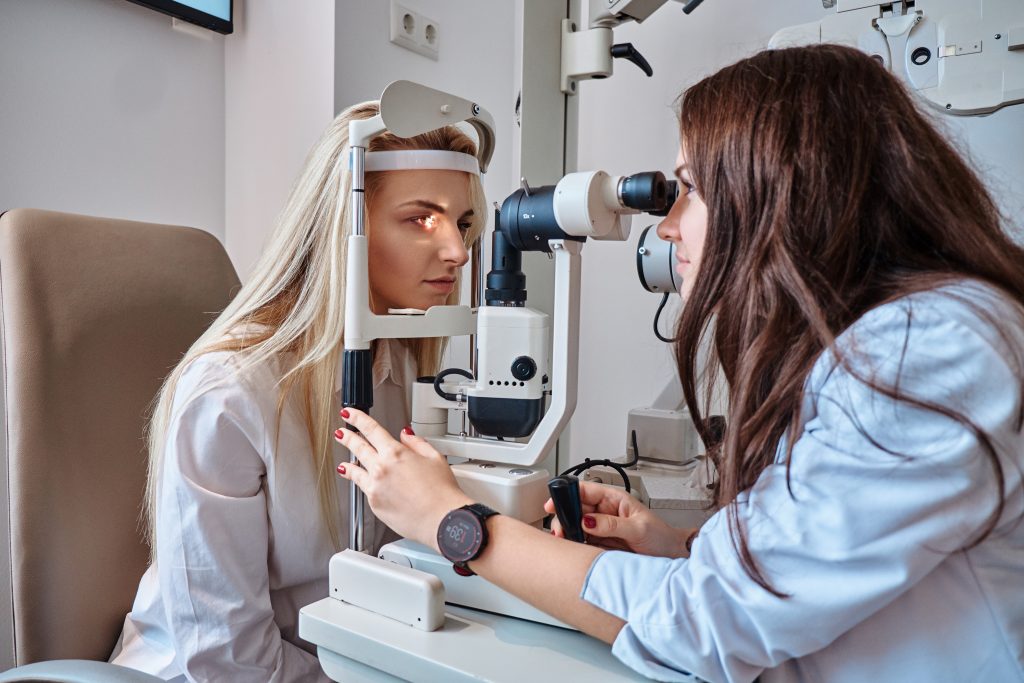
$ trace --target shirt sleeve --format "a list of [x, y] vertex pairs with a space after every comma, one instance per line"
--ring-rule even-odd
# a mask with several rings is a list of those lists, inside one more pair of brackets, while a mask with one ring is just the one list
[[238, 393], [229, 386], [204, 391], [190, 401], [168, 427], [157, 513], [157, 564], [160, 588], [177, 659], [188, 680], [317, 681], [327, 681], [315, 656], [282, 639], [270, 600], [268, 559], [269, 525], [263, 484], [267, 469], [260, 455], [266, 431], [247, 412]]
[[[757, 585], [743, 569], [731, 539], [724, 510], [713, 516], [701, 531], [689, 559], [670, 560], [609, 551], [595, 559], [582, 591], [582, 598], [628, 622], [613, 645], [613, 653], [634, 670], [660, 680], [687, 680], [683, 671], [714, 681], [752, 681], [763, 670], [823, 648], [906, 591], [949, 555], [975, 540], [996, 509], [999, 494], [992, 461], [972, 431], [940, 413], [890, 399], [835, 364], [833, 357], [822, 357], [809, 378], [802, 433], [793, 447], [789, 488], [784, 462], [768, 467], [749, 491], [738, 497], [736, 510], [751, 552], [772, 586], [789, 597], [778, 597]], [[844, 347], [859, 375], [962, 413], [992, 437], [1002, 460], [1011, 457], [1006, 438], [1016, 434], [1021, 391], [1001, 353], [966, 315], [948, 315], [939, 308], [885, 307], [868, 314]], [[1004, 472], [1020, 466], [1003, 461]]]

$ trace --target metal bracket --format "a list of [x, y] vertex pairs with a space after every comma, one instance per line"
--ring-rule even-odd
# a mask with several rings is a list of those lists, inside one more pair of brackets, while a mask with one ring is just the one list
[[906, 82], [910, 82], [906, 65], [907, 45], [911, 32], [923, 19], [923, 12], [918, 10], [911, 13], [887, 16], [875, 19], [873, 23], [874, 27], [884, 35], [889, 48], [891, 65], [894, 73]]
[[609, 77], [613, 72], [611, 51], [613, 36], [612, 29], [608, 27], [600, 27], [577, 31], [575, 23], [568, 19], [563, 19], [561, 23], [561, 69], [560, 90], [567, 95], [576, 95], [578, 80]]

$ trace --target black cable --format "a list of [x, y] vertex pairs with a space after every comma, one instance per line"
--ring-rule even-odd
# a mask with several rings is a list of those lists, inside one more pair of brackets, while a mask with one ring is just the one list
[[662, 300], [655, 314], [653, 325], [653, 329], [656, 336], [660, 341], [667, 343], [673, 343], [675, 340], [664, 337], [659, 330], [659, 320], [662, 312], [669, 298], [670, 295], [667, 291], [663, 296]]
[[453, 374], [462, 376], [472, 380], [474, 379], [473, 375], [468, 371], [458, 368], [451, 368], [440, 372], [434, 379], [433, 384], [436, 393], [443, 399], [451, 401], [458, 401], [458, 395], [445, 392], [441, 388], [443, 380], [448, 376]]
[[607, 459], [597, 460], [585, 459], [584, 462], [571, 467], [562, 472], [560, 476], [570, 475], [577, 475], [593, 467], [604, 466], [614, 469], [623, 479], [625, 491], [630, 493], [631, 489], [628, 475], [625, 470], [629, 467], [635, 466], [639, 459], [639, 453], [637, 443], [636, 430], [631, 430], [631, 438], [634, 454], [633, 459], [625, 463], [618, 463]]

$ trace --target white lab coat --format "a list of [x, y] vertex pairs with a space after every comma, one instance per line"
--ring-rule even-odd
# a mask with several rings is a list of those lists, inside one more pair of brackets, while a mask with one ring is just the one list
[[[711, 518], [701, 530], [689, 559], [672, 560], [615, 552], [603, 553], [592, 565], [581, 597], [628, 622], [613, 644], [613, 652], [630, 667], [656, 679], [726, 681], [861, 683], [1004, 683], [1024, 681], [1024, 437], [1019, 429], [1024, 379], [1009, 359], [1024, 354], [1022, 310], [990, 289], [967, 282], [895, 301], [868, 312], [837, 340], [857, 369], [891, 386], [899, 376], [901, 391], [964, 413], [993, 438], [1003, 470], [1006, 506], [993, 534], [967, 550], [995, 509], [997, 490], [992, 466], [972, 431], [936, 413], [890, 400], [836, 367], [834, 355], [824, 353], [807, 379], [801, 434], [794, 445], [788, 491], [783, 446], [779, 458], [740, 499], [738, 510], [753, 555], [774, 587], [791, 596], [779, 599], [757, 585], [742, 569], [722, 511]], [[990, 321], [965, 305], [965, 298], [979, 303], [1009, 331], [1004, 340]]]
[[[282, 415], [279, 441], [274, 440], [281, 361], [273, 361], [242, 377], [232, 373], [231, 352], [218, 352], [200, 356], [183, 373], [175, 394], [174, 413], [168, 428], [159, 495], [156, 564], [146, 571], [111, 661], [176, 681], [327, 681], [310, 644], [298, 638], [298, 609], [328, 595], [328, 559], [335, 551], [323, 525], [305, 423], [292, 400]], [[399, 342], [381, 342], [374, 360], [375, 405], [373, 415], [393, 434], [409, 423], [411, 388], [416, 369], [411, 355]], [[338, 497], [337, 523], [343, 543], [347, 540], [348, 482], [336, 476]], [[374, 520], [367, 506], [366, 538], [374, 550], [393, 536], [389, 529]], [[348, 459], [347, 451], [333, 440], [335, 465]], [[321, 425], [330, 432], [342, 423]]]

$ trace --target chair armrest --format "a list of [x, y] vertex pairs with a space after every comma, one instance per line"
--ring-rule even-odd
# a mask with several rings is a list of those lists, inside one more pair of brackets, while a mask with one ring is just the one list
[[0, 674], [0, 683], [164, 683], [162, 679], [140, 671], [100, 661], [67, 659], [38, 662], [16, 667]]

